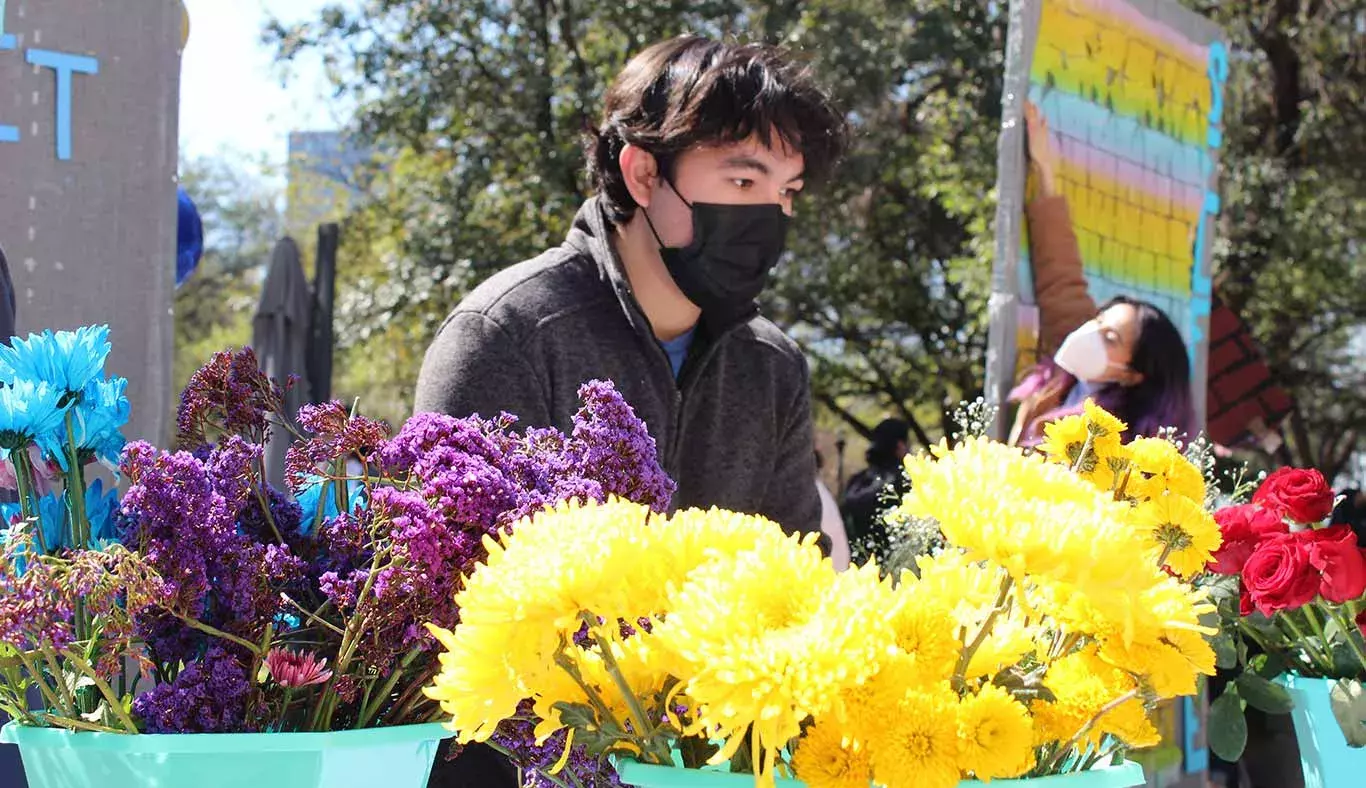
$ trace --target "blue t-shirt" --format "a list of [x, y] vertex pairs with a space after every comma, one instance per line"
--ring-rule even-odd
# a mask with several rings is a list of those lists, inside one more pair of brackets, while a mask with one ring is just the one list
[[670, 362], [674, 376], [677, 378], [686, 359], [696, 329], [690, 329], [674, 339], [660, 342]]

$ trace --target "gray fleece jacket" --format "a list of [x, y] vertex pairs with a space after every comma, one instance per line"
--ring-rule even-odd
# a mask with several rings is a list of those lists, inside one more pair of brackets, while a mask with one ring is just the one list
[[518, 415], [521, 425], [569, 428], [579, 407], [577, 388], [588, 379], [610, 379], [646, 424], [667, 473], [678, 482], [673, 508], [718, 507], [767, 516], [790, 532], [819, 532], [821, 506], [816, 487], [808, 369], [797, 344], [756, 312], [730, 325], [700, 325], [678, 380], [630, 288], [611, 239], [612, 227], [595, 198], [582, 207], [564, 245], [496, 274], [471, 292], [451, 313], [428, 350], [417, 382], [416, 410], [491, 417], [503, 411]]

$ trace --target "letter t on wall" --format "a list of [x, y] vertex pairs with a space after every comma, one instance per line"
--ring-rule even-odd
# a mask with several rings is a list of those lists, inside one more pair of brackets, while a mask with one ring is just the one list
[[71, 156], [72, 90], [72, 73], [79, 73], [91, 75], [98, 73], [98, 62], [96, 58], [54, 51], [37, 49], [29, 49], [26, 54], [26, 59], [29, 64], [53, 69], [56, 75], [57, 92], [55, 101], [56, 109], [56, 140], [57, 156], [59, 160], [69, 160]]
[[[12, 34], [3, 34], [3, 2], [0, 2], [0, 52], [9, 51], [17, 49], [17, 38]], [[0, 143], [8, 142], [15, 143], [20, 140], [20, 133], [18, 127], [0, 124]]]

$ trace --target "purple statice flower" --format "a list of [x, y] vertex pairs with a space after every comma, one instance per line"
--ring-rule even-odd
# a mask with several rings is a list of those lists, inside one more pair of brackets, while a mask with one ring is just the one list
[[575, 415], [572, 436], [566, 452], [580, 476], [597, 482], [608, 496], [616, 496], [649, 506], [657, 511], [667, 510], [676, 486], [659, 465], [655, 441], [630, 406], [610, 382], [595, 380], [583, 384], [578, 391], [584, 407]]
[[254, 727], [248, 703], [251, 693], [251, 685], [244, 662], [220, 646], [213, 644], [199, 660], [189, 662], [172, 683], [158, 686], [134, 700], [133, 711], [143, 722], [147, 733], [212, 733], [249, 732]]
[[[523, 773], [522, 788], [550, 788], [553, 784], [543, 776], [552, 769], [563, 755], [568, 731], [561, 729], [540, 744], [536, 744], [531, 704], [524, 701], [516, 716], [528, 719], [504, 721], [492, 736], [493, 742], [514, 755], [516, 764]], [[576, 779], [570, 783], [599, 788], [621, 788], [622, 784], [610, 764], [589, 754], [585, 748], [574, 745], [563, 769]]]
[[[190, 454], [158, 452], [142, 442], [131, 444], [125, 452], [123, 469], [132, 482], [121, 507], [128, 524], [124, 528], [151, 568], [166, 581], [166, 597], [157, 603], [163, 610], [203, 620], [231, 633], [254, 640], [279, 611], [281, 589], [300, 585], [308, 566], [285, 545], [261, 543], [238, 527], [242, 512], [250, 504], [260, 510], [255, 493], [260, 448], [234, 435], [212, 450], [206, 462]], [[197, 639], [179, 632], [160, 617], [145, 611], [134, 619], [159, 657], [172, 657], [193, 649]]]
[[296, 443], [288, 449], [286, 460], [286, 476], [291, 489], [296, 494], [309, 484], [309, 477], [317, 475], [319, 469], [336, 461], [355, 456], [365, 462], [388, 439], [389, 429], [385, 423], [360, 416], [350, 416], [341, 402], [333, 402], [304, 406], [299, 410], [298, 419], [301, 426], [314, 435], [309, 440]]
[[238, 434], [262, 443], [268, 433], [268, 414], [281, 414], [284, 406], [283, 394], [277, 385], [260, 370], [256, 356], [249, 347], [236, 351], [223, 351], [214, 355], [209, 362], [193, 375], [183, 393], [177, 414], [178, 446], [193, 450], [210, 442], [209, 431], [221, 429], [226, 434]]
[[240, 532], [258, 542], [274, 542], [276, 537], [270, 526], [271, 520], [287, 544], [297, 550], [305, 544], [301, 530], [303, 516], [302, 507], [285, 493], [271, 485], [265, 485], [264, 493], [268, 501], [270, 517], [269, 521], [257, 495], [250, 496], [238, 517], [237, 523]]
[[17, 570], [13, 555], [0, 556], [0, 642], [19, 650], [26, 651], [47, 643], [59, 650], [66, 648], [74, 639], [72, 625], [74, 596], [53, 575], [47, 564], [40, 562], [30, 562], [22, 573]]
[[501, 433], [516, 419], [508, 417], [493, 423], [477, 417], [457, 418], [439, 413], [419, 413], [408, 419], [398, 434], [383, 444], [377, 452], [381, 470], [392, 477], [411, 472], [420, 478], [430, 472], [444, 468], [450, 459], [462, 456], [482, 458], [495, 467], [501, 464], [505, 451], [506, 436]]
[[254, 494], [259, 477], [255, 472], [263, 453], [262, 446], [248, 442], [238, 435], [232, 435], [217, 445], [211, 453], [205, 465], [215, 492], [222, 496], [227, 510], [237, 514]]
[[145, 643], [154, 661], [161, 664], [173, 665], [190, 662], [201, 651], [207, 639], [206, 635], [185, 625], [182, 621], [165, 611], [149, 608], [134, 617], [134, 630], [139, 639]]
[[518, 508], [525, 493], [513, 478], [496, 465], [479, 455], [462, 454], [454, 456], [444, 469], [423, 478], [422, 495], [445, 519], [451, 528], [472, 527], [484, 533], [492, 533], [505, 512]]
[[359, 513], [346, 513], [324, 520], [318, 531], [318, 542], [322, 549], [319, 564], [325, 571], [347, 571], [369, 563], [372, 553], [372, 546], [367, 525], [368, 519], [362, 520]]
[[353, 609], [357, 604], [360, 592], [368, 577], [368, 570], [358, 569], [345, 573], [334, 571], [324, 572], [319, 578], [319, 589], [330, 602], [339, 610], [346, 610]]
[[282, 589], [296, 586], [305, 574], [308, 564], [292, 554], [288, 546], [276, 544], [264, 545], [239, 537], [239, 544], [222, 555], [211, 558], [209, 564], [214, 580], [212, 595], [212, 620], [221, 628], [231, 633], [254, 639], [267, 624], [275, 619], [282, 606], [280, 595]]
[[[376, 575], [369, 595], [355, 604], [365, 609], [369, 626], [377, 633], [360, 647], [368, 664], [385, 665], [415, 645], [436, 646], [421, 626], [428, 621], [447, 628], [456, 624], [456, 612], [451, 602], [465, 571], [484, 555], [478, 531], [453, 525], [418, 492], [383, 487], [374, 493], [367, 517], [387, 531], [389, 558]], [[337, 603], [341, 594], [348, 596], [358, 583], [353, 579], [359, 571], [347, 577], [326, 578], [328, 597]]]
[[193, 615], [200, 613], [210, 585], [208, 557], [228, 553], [237, 546], [235, 517], [223, 496], [216, 491], [206, 465], [187, 452], [170, 453], [158, 451], [147, 443], [138, 441], [127, 445], [120, 467], [131, 483], [122, 501], [122, 511], [129, 524], [125, 528], [125, 542], [139, 550], [147, 561], [166, 581], [169, 605]]

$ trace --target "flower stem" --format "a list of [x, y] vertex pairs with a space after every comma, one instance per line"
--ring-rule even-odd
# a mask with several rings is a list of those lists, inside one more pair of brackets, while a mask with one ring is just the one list
[[1060, 748], [1048, 765], [1046, 773], [1051, 774], [1056, 770], [1068, 753], [1072, 751], [1082, 738], [1096, 726], [1104, 715], [1118, 708], [1129, 701], [1138, 697], [1138, 689], [1133, 689], [1112, 700], [1100, 708], [1094, 716], [1072, 737]]
[[[30, 520], [37, 516], [37, 512], [34, 473], [27, 447], [11, 451], [10, 459], [15, 467], [18, 492], [22, 518], [26, 520]], [[46, 553], [46, 546], [42, 547]], [[42, 540], [40, 535], [40, 545]]]
[[653, 745], [652, 727], [649, 723], [648, 717], [622, 671], [612, 651], [610, 639], [605, 636], [591, 614], [584, 612], [580, 615], [590, 628], [602, 654], [604, 665], [627, 705], [641, 741], [643, 752], [648, 752], [654, 763], [663, 765], [668, 759], [662, 758]]
[[129, 733], [138, 733], [137, 726], [107, 683], [89, 663], [78, 655], [68, 650], [63, 652], [68, 661], [72, 662], [87, 676], [92, 680], [109, 705], [111, 710], [124, 726]]
[[1288, 611], [1281, 611], [1277, 618], [1288, 627], [1300, 646], [1311, 659], [1319, 663], [1319, 668], [1329, 675], [1333, 672], [1331, 660], [1319, 651], [1311, 647], [1309, 638], [1294, 621]]
[[363, 708], [357, 719], [355, 729], [365, 728], [377, 713], [384, 701], [390, 697], [398, 681], [411, 664], [422, 652], [422, 646], [414, 646], [405, 656], [398, 667], [391, 671], [389, 678], [371, 702]]
[[963, 649], [954, 673], [953, 682], [954, 687], [960, 689], [966, 684], [966, 673], [970, 666], [972, 658], [990, 633], [997, 617], [1005, 611], [1010, 592], [1013, 586], [1013, 579], [1008, 571], [1003, 570], [1004, 575], [1000, 584], [1000, 589], [995, 604], [972, 641]]
[[[23, 652], [15, 652], [29, 674], [37, 685], [43, 697], [51, 708], [62, 712], [68, 716], [75, 716], [75, 709], [71, 707], [64, 707], [58, 696], [48, 685], [36, 663]], [[53, 676], [60, 682], [60, 676]]]
[[53, 677], [59, 692], [68, 709], [74, 710], [77, 705], [67, 685], [64, 672], [58, 661], [57, 657], [50, 644], [44, 644], [42, 652], [47, 664], [49, 671]]
[[258, 645], [249, 641], [218, 629], [181, 613], [172, 611], [175, 616], [188, 626], [212, 636], [227, 640], [246, 649], [254, 655], [260, 655], [261, 651]]
[[1355, 637], [1356, 624], [1348, 619], [1339, 608], [1328, 607], [1328, 612], [1334, 619], [1338, 625], [1346, 642], [1364, 671], [1366, 671], [1366, 655], [1358, 644]]

